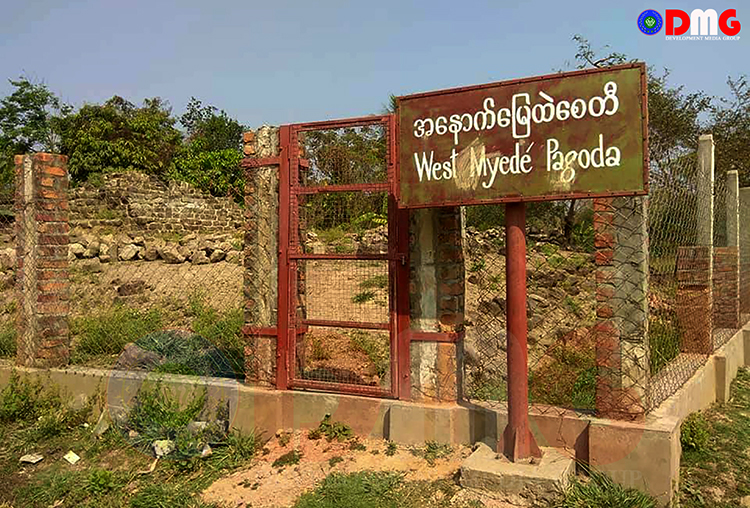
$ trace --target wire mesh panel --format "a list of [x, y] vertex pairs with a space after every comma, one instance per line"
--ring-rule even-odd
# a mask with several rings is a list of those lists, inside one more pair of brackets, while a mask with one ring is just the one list
[[[595, 321], [595, 280], [594, 275], [592, 209], [590, 200], [580, 200], [573, 202], [527, 203], [527, 299], [529, 374], [529, 396], [531, 402], [580, 409], [593, 409], [595, 393], [596, 365], [592, 327]], [[467, 231], [466, 236], [466, 306], [467, 324], [465, 340], [466, 354], [465, 393], [469, 399], [493, 404], [507, 399], [506, 306], [504, 204], [466, 208]]]
[[[127, 174], [104, 180], [98, 187], [87, 183], [69, 191], [72, 213], [69, 248], [71, 362], [78, 365], [140, 369], [143, 358], [155, 360], [157, 370], [179, 371], [170, 357], [182, 348], [181, 357], [202, 356], [207, 344], [217, 350], [207, 358], [225, 357], [217, 366], [216, 375], [244, 378], [245, 366], [241, 329], [243, 325], [243, 255], [242, 204], [228, 197], [214, 197], [184, 185], [166, 184], [144, 175]], [[161, 332], [179, 330], [178, 334]]]
[[12, 184], [5, 183], [0, 188], [0, 358], [14, 358], [16, 354], [16, 345], [17, 333], [16, 328], [19, 308], [17, 294], [15, 286], [16, 280], [16, 244], [14, 206], [14, 189]]
[[392, 337], [393, 251], [390, 247], [391, 185], [388, 117], [377, 117], [366, 121], [298, 126], [291, 139], [298, 146], [301, 158], [293, 166], [291, 201], [291, 291], [294, 297], [293, 325], [295, 330], [295, 343], [290, 349], [293, 357], [292, 386], [388, 395], [393, 395], [391, 365], [394, 352]]

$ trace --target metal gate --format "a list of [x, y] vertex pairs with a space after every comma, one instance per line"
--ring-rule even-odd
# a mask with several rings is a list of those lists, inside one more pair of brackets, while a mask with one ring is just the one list
[[395, 123], [392, 115], [293, 125], [281, 128], [282, 161], [280, 184], [280, 248], [279, 327], [289, 333], [279, 333], [279, 366], [289, 388], [334, 391], [382, 397], [398, 397], [396, 273], [406, 263], [397, 246], [397, 231], [394, 164]]

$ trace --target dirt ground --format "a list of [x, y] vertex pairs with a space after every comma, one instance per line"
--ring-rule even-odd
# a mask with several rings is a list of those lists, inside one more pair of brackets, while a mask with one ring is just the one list
[[[408, 448], [399, 446], [393, 456], [384, 455], [388, 444], [382, 440], [358, 440], [367, 449], [358, 451], [351, 450], [349, 442], [329, 442], [324, 438], [317, 440], [308, 440], [306, 431], [298, 431], [291, 437], [291, 441], [285, 446], [281, 446], [277, 437], [267, 443], [264, 452], [250, 468], [220, 479], [204, 491], [203, 498], [206, 502], [218, 502], [234, 508], [289, 508], [301, 494], [315, 488], [316, 484], [333, 472], [350, 473], [361, 471], [387, 471], [402, 472], [406, 481], [424, 480], [429, 481], [453, 477], [458, 473], [461, 463], [472, 451], [466, 447], [453, 447], [448, 457], [435, 459], [432, 466], [422, 457], [414, 455]], [[513, 506], [491, 498], [486, 494], [463, 489], [456, 495], [463, 501], [474, 499], [480, 500], [487, 508], [503, 508]], [[302, 457], [299, 464], [279, 468], [271, 466], [275, 460], [294, 449], [300, 451]], [[330, 465], [329, 460], [335, 457], [340, 457], [344, 460]]]

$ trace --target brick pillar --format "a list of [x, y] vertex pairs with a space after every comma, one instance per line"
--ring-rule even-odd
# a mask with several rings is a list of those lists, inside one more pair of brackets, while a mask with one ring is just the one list
[[70, 340], [68, 324], [69, 305], [68, 254], [68, 210], [67, 193], [68, 183], [66, 156], [41, 153], [15, 156], [15, 179], [16, 183], [15, 216], [17, 251], [17, 283], [20, 299], [17, 358], [17, 365], [40, 367], [58, 367], [68, 364]]
[[646, 202], [645, 198], [601, 198], [594, 200], [595, 258], [597, 269], [597, 323], [595, 327], [596, 341], [597, 378], [596, 405], [598, 416], [628, 419], [640, 418], [645, 412], [649, 379], [648, 316], [648, 238]]
[[741, 188], [739, 191], [739, 224], [742, 224], [738, 229], [739, 242], [738, 240], [740, 271], [740, 314], [746, 314], [750, 313], [750, 188]]
[[713, 259], [713, 328], [739, 328], [740, 321], [739, 308], [739, 268], [738, 247], [715, 247]]
[[[462, 331], [464, 316], [464, 274], [462, 240], [463, 222], [461, 208], [448, 208], [416, 210], [411, 212], [410, 237], [410, 293], [411, 327], [413, 331], [454, 333]], [[414, 341], [410, 344], [412, 400], [454, 401], [461, 398], [463, 352], [463, 339], [459, 338], [457, 342]]]
[[726, 205], [726, 227], [727, 247], [714, 247], [713, 274], [713, 324], [715, 328], [740, 328], [740, 296], [739, 221], [739, 184], [737, 171], [727, 171]]
[[279, 128], [264, 126], [255, 131], [245, 132], [243, 136], [246, 172], [245, 201], [246, 225], [244, 239], [244, 277], [245, 327], [248, 343], [245, 349], [247, 381], [260, 386], [276, 386], [276, 336], [273, 330], [277, 325], [278, 224], [279, 204], [279, 165], [255, 166], [251, 163], [253, 159], [279, 156]]
[[712, 248], [708, 246], [678, 246], [676, 263], [677, 277], [676, 312], [680, 327], [681, 351], [687, 353], [709, 354], [713, 351], [712, 324], [712, 296], [711, 292], [712, 268]]

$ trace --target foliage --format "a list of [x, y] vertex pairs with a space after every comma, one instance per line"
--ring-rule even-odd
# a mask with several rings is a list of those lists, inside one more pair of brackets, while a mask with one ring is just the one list
[[334, 456], [330, 458], [328, 462], [329, 463], [329, 467], [333, 467], [337, 464], [343, 462], [344, 460], [342, 457], [338, 456]]
[[136, 171], [164, 177], [171, 169], [173, 158], [180, 144], [182, 134], [174, 127], [175, 121], [166, 102], [158, 98], [146, 99], [140, 108], [118, 96], [114, 96], [102, 105], [87, 104], [63, 120], [61, 151], [68, 156], [68, 169], [73, 179], [80, 182], [88, 179], [92, 174], [116, 171]]
[[19, 421], [33, 422], [43, 415], [58, 409], [62, 406], [62, 399], [58, 391], [44, 384], [41, 380], [27, 376], [22, 378], [15, 370], [11, 372], [8, 384], [0, 392], [0, 422]]
[[652, 377], [673, 359], [679, 355], [680, 351], [680, 335], [679, 328], [675, 325], [676, 321], [676, 316], [673, 311], [670, 315], [654, 315], [650, 318], [649, 323], [648, 337], [651, 350], [650, 355], [650, 368]]
[[371, 290], [364, 290], [366, 291], [361, 291], [352, 296], [351, 301], [354, 303], [363, 304], [369, 301], [374, 300], [377, 295], [375, 291]]
[[347, 425], [341, 422], [331, 421], [331, 414], [326, 414], [316, 430], [311, 432], [310, 439], [319, 439], [320, 436], [325, 436], [329, 442], [333, 441], [337, 441], [341, 442], [345, 441], [353, 436], [352, 429]]
[[129, 308], [121, 305], [117, 305], [96, 315], [83, 316], [73, 319], [71, 325], [71, 332], [76, 338], [73, 355], [74, 359], [81, 359], [96, 355], [107, 354], [119, 354], [126, 344], [133, 342], [160, 328], [162, 324], [162, 316], [158, 309], [152, 309], [145, 311]]
[[365, 354], [375, 367], [377, 375], [382, 379], [386, 374], [388, 370], [390, 361], [390, 343], [387, 336], [373, 334], [363, 331], [351, 331], [351, 344], [354, 349]]
[[429, 466], [433, 467], [437, 459], [448, 457], [453, 451], [450, 445], [438, 443], [434, 441], [427, 441], [424, 447], [420, 448], [412, 448], [410, 451], [413, 455], [424, 458], [427, 462]]
[[683, 450], [687, 450], [702, 451], [707, 449], [710, 437], [707, 419], [700, 413], [692, 413], [681, 423], [681, 434], [680, 439]]
[[742, 75], [736, 78], [728, 78], [728, 84], [731, 94], [730, 99], [721, 99], [713, 104], [711, 110], [710, 131], [713, 135], [716, 148], [716, 165], [717, 171], [732, 170], [738, 170], [741, 188], [750, 185], [750, 84], [746, 75]]
[[244, 315], [241, 308], [231, 309], [221, 312], [206, 304], [200, 295], [192, 295], [190, 301], [190, 308], [193, 319], [191, 325], [193, 331], [207, 340], [219, 349], [229, 362], [237, 375], [243, 378], [244, 374], [244, 344], [241, 330], [244, 323]]
[[205, 105], [195, 97], [191, 97], [184, 114], [180, 118], [180, 123], [186, 129], [188, 141], [199, 139], [203, 140], [206, 150], [211, 151], [233, 150], [240, 151], [242, 134], [245, 129], [237, 120], [233, 119], [223, 110], [219, 111], [215, 106]]
[[0, 100], [0, 188], [4, 188], [13, 181], [13, 156], [36, 151], [48, 151], [53, 152], [58, 150], [60, 125], [58, 115], [69, 113], [70, 106], [63, 104], [58, 97], [54, 95], [44, 83], [34, 83], [24, 77], [8, 81], [14, 89], [12, 93]]
[[466, 503], [453, 499], [458, 490], [456, 483], [447, 479], [432, 481], [422, 481], [406, 482], [402, 474], [394, 472], [380, 472], [364, 471], [350, 474], [344, 474], [335, 472], [328, 476], [314, 491], [303, 494], [295, 503], [294, 508], [421, 508], [425, 507], [456, 508], [468, 508], [482, 505], [470, 501]]
[[530, 372], [529, 387], [529, 395], [532, 402], [580, 409], [593, 409], [595, 404], [596, 374], [596, 363], [593, 348], [559, 342], [552, 345], [546, 354], [544, 359]]
[[0, 323], [0, 358], [10, 358], [16, 355], [16, 345], [17, 334], [15, 326], [9, 322]]
[[395, 442], [388, 440], [387, 445], [385, 453], [386, 456], [394, 456], [397, 450], [397, 445]]
[[282, 468], [289, 465], [294, 465], [298, 464], [302, 456], [301, 452], [296, 450], [292, 450], [282, 455], [272, 463], [273, 468], [274, 467]]
[[241, 204], [244, 200], [244, 184], [245, 176], [240, 164], [242, 157], [241, 152], [235, 148], [230, 148], [219, 150], [210, 150], [208, 141], [202, 138], [195, 138], [184, 145], [177, 154], [174, 161], [174, 168], [166, 175], [171, 179], [185, 181], [202, 190], [215, 196], [230, 196], [237, 202]]
[[681, 459], [679, 505], [683, 508], [696, 508], [708, 506], [742, 506], [750, 492], [747, 479], [750, 474], [750, 455], [746, 451], [750, 445], [750, 415], [747, 410], [750, 405], [750, 371], [746, 368], [741, 368], [730, 389], [730, 397], [727, 402], [715, 404], [700, 413], [700, 417], [693, 415], [684, 421], [680, 433], [692, 433], [691, 441], [697, 442], [699, 446], [684, 446]]
[[589, 476], [588, 480], [582, 480], [576, 477], [572, 481], [562, 501], [557, 507], [562, 508], [608, 508], [612, 507], [625, 508], [656, 508], [657, 504], [655, 499], [644, 493], [633, 488], [626, 488], [614, 482], [610, 477], [603, 473], [583, 466], [588, 472]]

